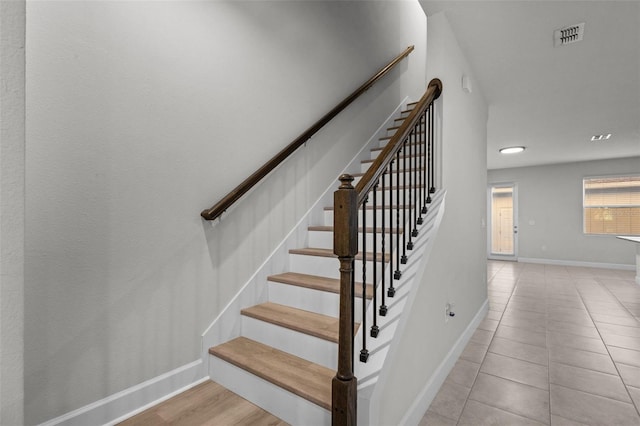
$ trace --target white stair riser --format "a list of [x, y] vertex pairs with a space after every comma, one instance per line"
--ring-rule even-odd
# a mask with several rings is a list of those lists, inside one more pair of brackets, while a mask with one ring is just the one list
[[[417, 139], [419, 140], [407, 142], [407, 146], [402, 150], [405, 152], [409, 152], [414, 154], [417, 153], [428, 152], [428, 148], [425, 145], [424, 140]], [[385, 148], [391, 140], [387, 139], [380, 139], [378, 144], [378, 148]], [[378, 153], [382, 150], [373, 150], [370, 152], [376, 156], [371, 158], [376, 158]]]
[[[373, 163], [373, 161], [369, 160], [363, 160], [361, 163], [360, 172], [364, 174]], [[405, 157], [401, 156], [400, 161], [400, 165], [398, 168], [398, 164], [394, 161], [393, 167], [393, 171], [395, 172], [399, 170], [404, 170], [404, 158]], [[407, 170], [412, 169], [414, 168], [413, 163], [414, 162], [409, 163], [409, 158], [407, 158]], [[420, 157], [418, 157], [419, 161]]]
[[[309, 247], [332, 249], [333, 247], [333, 232], [325, 231], [309, 231]], [[367, 251], [373, 251], [373, 245], [374, 237], [373, 233], [366, 233], [366, 247]], [[382, 247], [383, 235], [381, 232], [377, 232], [375, 238], [378, 252], [381, 252]], [[358, 250], [362, 252], [363, 242], [362, 234], [359, 233], [359, 239]], [[385, 247], [388, 248], [389, 244], [389, 238], [392, 236], [388, 233], [384, 234]], [[395, 234], [393, 234], [394, 242], [395, 245]]]
[[255, 404], [290, 424], [295, 425], [311, 424], [316, 425], [331, 425], [331, 412], [267, 381], [262, 379], [215, 356], [210, 356], [210, 376], [212, 380]]
[[[275, 282], [269, 282], [269, 301], [288, 306], [294, 306], [297, 308], [333, 317], [339, 317], [339, 310], [340, 296], [336, 293], [328, 292], [292, 285]], [[360, 317], [362, 303], [360, 298], [356, 298], [356, 317]]]
[[[402, 171], [399, 173], [394, 172], [390, 177], [388, 174], [385, 177], [384, 186], [386, 187], [391, 186], [404, 185], [405, 180], [410, 183], [414, 182], [417, 186], [422, 187], [424, 182], [428, 180], [428, 177], [425, 178], [423, 171], [418, 167], [417, 174], [414, 167], [410, 167], [412, 168], [407, 168], [406, 177], [404, 171]], [[362, 176], [355, 176], [352, 185], [356, 186], [360, 180], [361, 180]], [[379, 182], [382, 186], [382, 177]]]
[[[366, 212], [366, 223], [367, 227], [373, 226], [373, 216], [376, 215], [376, 225], [381, 228], [383, 224], [383, 209], [368, 209]], [[395, 231], [397, 228], [396, 210], [384, 209], [384, 225], [386, 229], [389, 229], [390, 223]], [[333, 226], [333, 210], [324, 210], [324, 226]], [[361, 226], [362, 218], [362, 209], [358, 213], [358, 222]], [[402, 210], [400, 210], [400, 218], [399, 222], [401, 228], [403, 223], [403, 217]], [[407, 221], [409, 218], [409, 211], [407, 208], [406, 215]]]
[[296, 356], [332, 369], [337, 369], [337, 344], [326, 340], [280, 326], [265, 321], [242, 315], [242, 335], [248, 338]]
[[[339, 262], [337, 258], [332, 258], [316, 256], [290, 254], [290, 268], [291, 272], [295, 272], [323, 276], [331, 278], [340, 278], [339, 266]], [[356, 281], [362, 282], [362, 261], [356, 259], [355, 264], [355, 277]], [[373, 267], [373, 262], [367, 261], [366, 265], [368, 283], [371, 282]], [[379, 264], [378, 270], [382, 270]]]

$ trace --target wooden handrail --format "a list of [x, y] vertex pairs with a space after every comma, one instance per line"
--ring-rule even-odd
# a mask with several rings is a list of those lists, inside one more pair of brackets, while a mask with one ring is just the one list
[[212, 207], [201, 212], [201, 216], [207, 220], [213, 220], [219, 217], [225, 211], [287, 158], [308, 140], [324, 126], [385, 75], [414, 50], [414, 45], [408, 47], [399, 55], [384, 67], [346, 98], [277, 154]]
[[367, 195], [371, 190], [397, 152], [402, 146], [401, 141], [405, 140], [414, 127], [424, 111], [435, 99], [438, 99], [442, 91], [442, 81], [436, 78], [429, 82], [427, 89], [421, 99], [415, 106], [410, 114], [384, 148], [355, 187], [358, 197], [358, 201], [357, 206], [361, 205]]

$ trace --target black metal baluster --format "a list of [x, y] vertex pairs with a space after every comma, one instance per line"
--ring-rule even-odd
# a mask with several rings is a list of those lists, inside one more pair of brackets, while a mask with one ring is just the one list
[[[382, 174], [382, 197], [381, 220], [382, 227], [381, 232], [381, 252], [383, 261], [382, 262], [381, 285], [381, 298], [382, 296], [381, 305], [379, 308], [379, 314], [382, 316], [386, 316], [387, 311], [387, 307], [385, 301], [385, 255], [385, 244], [386, 234], [385, 230], [386, 208], [385, 185], [387, 170]], [[375, 289], [374, 288], [374, 296], [378, 290]], [[388, 204], [391, 206], [391, 203]]]
[[[351, 327], [351, 332], [350, 336], [353, 336], [351, 341], [355, 340], [355, 257], [351, 264], [351, 319], [350, 323]], [[355, 345], [352, 344], [351, 351], [352, 365], [355, 365]], [[355, 232], [357, 233], [357, 228]]]
[[[415, 140], [416, 142], [416, 127], [414, 126], [413, 130], [409, 135], [409, 152], [411, 152], [411, 156], [409, 158], [409, 165], [411, 166], [409, 169], [409, 235], [409, 241], [407, 244], [407, 250], [413, 250], [413, 231], [410, 230], [414, 227], [413, 221], [416, 214], [416, 208], [417, 200], [415, 200], [415, 181], [412, 176], [415, 172], [416, 152]], [[404, 182], [406, 187], [407, 182]]]
[[[403, 173], [402, 196], [403, 200], [402, 215], [402, 223], [403, 227], [402, 238], [402, 250], [401, 263], [406, 264], [408, 259], [406, 255], [407, 239], [407, 228], [406, 230], [407, 222], [406, 218], [407, 204], [407, 156], [410, 155], [410, 149], [408, 144], [409, 138], [406, 138], [403, 143]], [[399, 181], [398, 183], [398, 188], [400, 188]]]
[[[390, 256], [389, 273], [389, 285], [387, 291], [387, 296], [392, 298], [395, 293], [395, 289], [393, 287], [394, 267], [393, 244], [393, 211], [394, 213], [393, 196], [392, 184], [393, 182], [393, 167], [395, 159], [390, 162], [390, 181], [388, 192], [389, 190], [389, 235], [390, 233], [389, 242], [389, 252]], [[396, 169], [396, 175], [398, 172]]]
[[428, 204], [431, 203], [430, 190], [432, 186], [432, 168], [431, 164], [432, 148], [432, 134], [431, 129], [432, 131], [432, 126], [430, 116], [430, 112], [433, 105], [429, 105], [429, 121], [428, 128], [427, 147], [428, 151], [427, 160], [427, 169], [428, 183], [426, 203]]
[[429, 190], [430, 194], [435, 192], [435, 170], [434, 166], [435, 162], [435, 153], [434, 126], [434, 105], [432, 101], [429, 109], [430, 113], [430, 119], [429, 130], [431, 142], [432, 157], [430, 162], [431, 176], [431, 186]]
[[418, 167], [419, 159], [421, 154], [420, 151], [419, 141], [421, 129], [421, 124], [419, 121], [414, 130], [414, 135], [415, 155], [413, 161], [413, 176], [412, 180], [414, 189], [415, 206], [413, 207], [414, 211], [414, 217], [412, 234], [413, 238], [418, 236], [418, 231], [417, 227], [418, 221], [418, 217], [420, 206], [418, 201], [420, 188], [419, 184], [418, 173]]
[[[374, 259], [373, 270], [373, 279], [372, 283], [373, 293], [372, 297], [373, 305], [373, 324], [370, 331], [371, 337], [376, 338], [379, 332], [379, 328], [377, 324], [377, 313], [376, 309], [377, 303], [377, 294], [378, 274], [377, 276], [378, 264], [377, 239], [377, 214], [374, 214], [377, 210], [377, 199], [378, 183], [375, 184], [373, 191], [373, 209], [374, 213], [373, 217], [373, 255]], [[384, 254], [381, 255], [382, 259], [384, 259]], [[383, 260], [382, 265], [384, 266]]]
[[418, 218], [418, 225], [422, 225], [423, 222], [422, 215], [426, 213], [425, 208], [427, 196], [426, 193], [427, 189], [427, 174], [426, 176], [427, 154], [426, 129], [426, 122], [425, 124], [426, 116], [424, 112], [420, 118], [420, 143], [419, 141], [420, 149], [420, 170], [418, 170], [418, 174], [420, 182], [420, 205], [417, 207], [421, 214]]
[[[400, 186], [396, 184], [396, 207], [395, 205], [396, 218], [396, 270], [394, 273], [394, 279], [399, 280], [401, 277], [400, 265], [401, 263], [400, 255], [401, 256], [400, 229]], [[401, 150], [398, 150], [396, 154], [396, 159], [398, 166], [398, 176], [397, 183], [399, 183], [400, 171], [400, 154]], [[390, 285], [389, 292], [389, 296], [392, 297], [391, 293], [393, 288], [393, 293], [395, 296], [395, 289]], [[393, 193], [393, 187], [391, 187], [391, 193]]]
[[360, 361], [366, 363], [369, 355], [366, 344], [366, 339], [367, 335], [366, 330], [366, 284], [367, 286], [366, 272], [367, 256], [368, 258], [366, 239], [366, 221], [368, 196], [363, 200], [362, 219], [362, 319], [361, 326], [363, 331], [362, 334], [362, 348], [360, 352]]

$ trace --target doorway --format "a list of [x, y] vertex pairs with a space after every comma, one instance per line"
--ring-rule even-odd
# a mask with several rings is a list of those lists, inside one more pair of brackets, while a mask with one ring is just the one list
[[488, 255], [489, 259], [513, 260], [517, 260], [517, 236], [518, 232], [517, 213], [517, 188], [515, 183], [507, 183], [505, 184], [491, 184], [488, 192], [489, 222]]

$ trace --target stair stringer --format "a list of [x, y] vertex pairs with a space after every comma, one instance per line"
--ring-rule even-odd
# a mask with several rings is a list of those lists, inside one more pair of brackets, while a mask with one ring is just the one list
[[[308, 246], [308, 226], [324, 224], [324, 206], [333, 205], [333, 194], [339, 184], [334, 180], [290, 232], [242, 287], [201, 335], [201, 356], [210, 378], [216, 377], [213, 370], [218, 362], [211, 359], [208, 349], [242, 335], [242, 319], [241, 310], [269, 300], [267, 277], [289, 270], [289, 250]], [[300, 424], [299, 416], [306, 412], [304, 408], [292, 409], [291, 398], [283, 398], [280, 388], [265, 381], [258, 395], [267, 395], [269, 401], [262, 403], [257, 396], [252, 402], [293, 424]], [[362, 161], [370, 157], [370, 150], [379, 145], [379, 138], [386, 135], [387, 129], [407, 104], [409, 97], [405, 97], [373, 134], [349, 163], [345, 167], [342, 172], [352, 174], [360, 172]], [[294, 418], [287, 418], [272, 400], [279, 399], [284, 401], [285, 412], [290, 411], [294, 413]], [[307, 400], [293, 396], [301, 400], [302, 406], [310, 404]], [[251, 386], [249, 380], [241, 380], [244, 386]], [[243, 388], [231, 389], [242, 395]], [[247, 389], [246, 394], [256, 394], [251, 389]], [[340, 266], [336, 259], [336, 270]], [[228, 369], [222, 374], [229, 374]], [[270, 388], [274, 392], [266, 392]]]
[[[401, 279], [393, 281], [397, 292], [393, 298], [386, 298], [388, 312], [386, 317], [378, 316], [378, 324], [380, 331], [378, 338], [367, 337], [367, 348], [369, 352], [369, 357], [366, 363], [360, 362], [358, 358], [362, 345], [362, 332], [369, 332], [369, 327], [372, 323], [374, 306], [372, 302], [367, 309], [367, 328], [361, 327], [356, 334], [354, 342], [355, 358], [354, 370], [358, 383], [358, 400], [357, 404], [359, 425], [369, 425], [374, 415], [371, 402], [374, 398], [379, 377], [384, 373], [384, 369], [389, 366], [389, 360], [395, 338], [404, 327], [413, 306], [414, 295], [418, 288], [419, 278], [423, 275], [435, 242], [445, 209], [446, 190], [441, 189], [432, 194], [432, 202], [429, 206], [424, 222], [418, 229], [420, 234], [414, 241], [414, 249], [408, 252], [408, 262], [403, 266]], [[378, 288], [378, 300], [380, 300], [381, 288]]]

